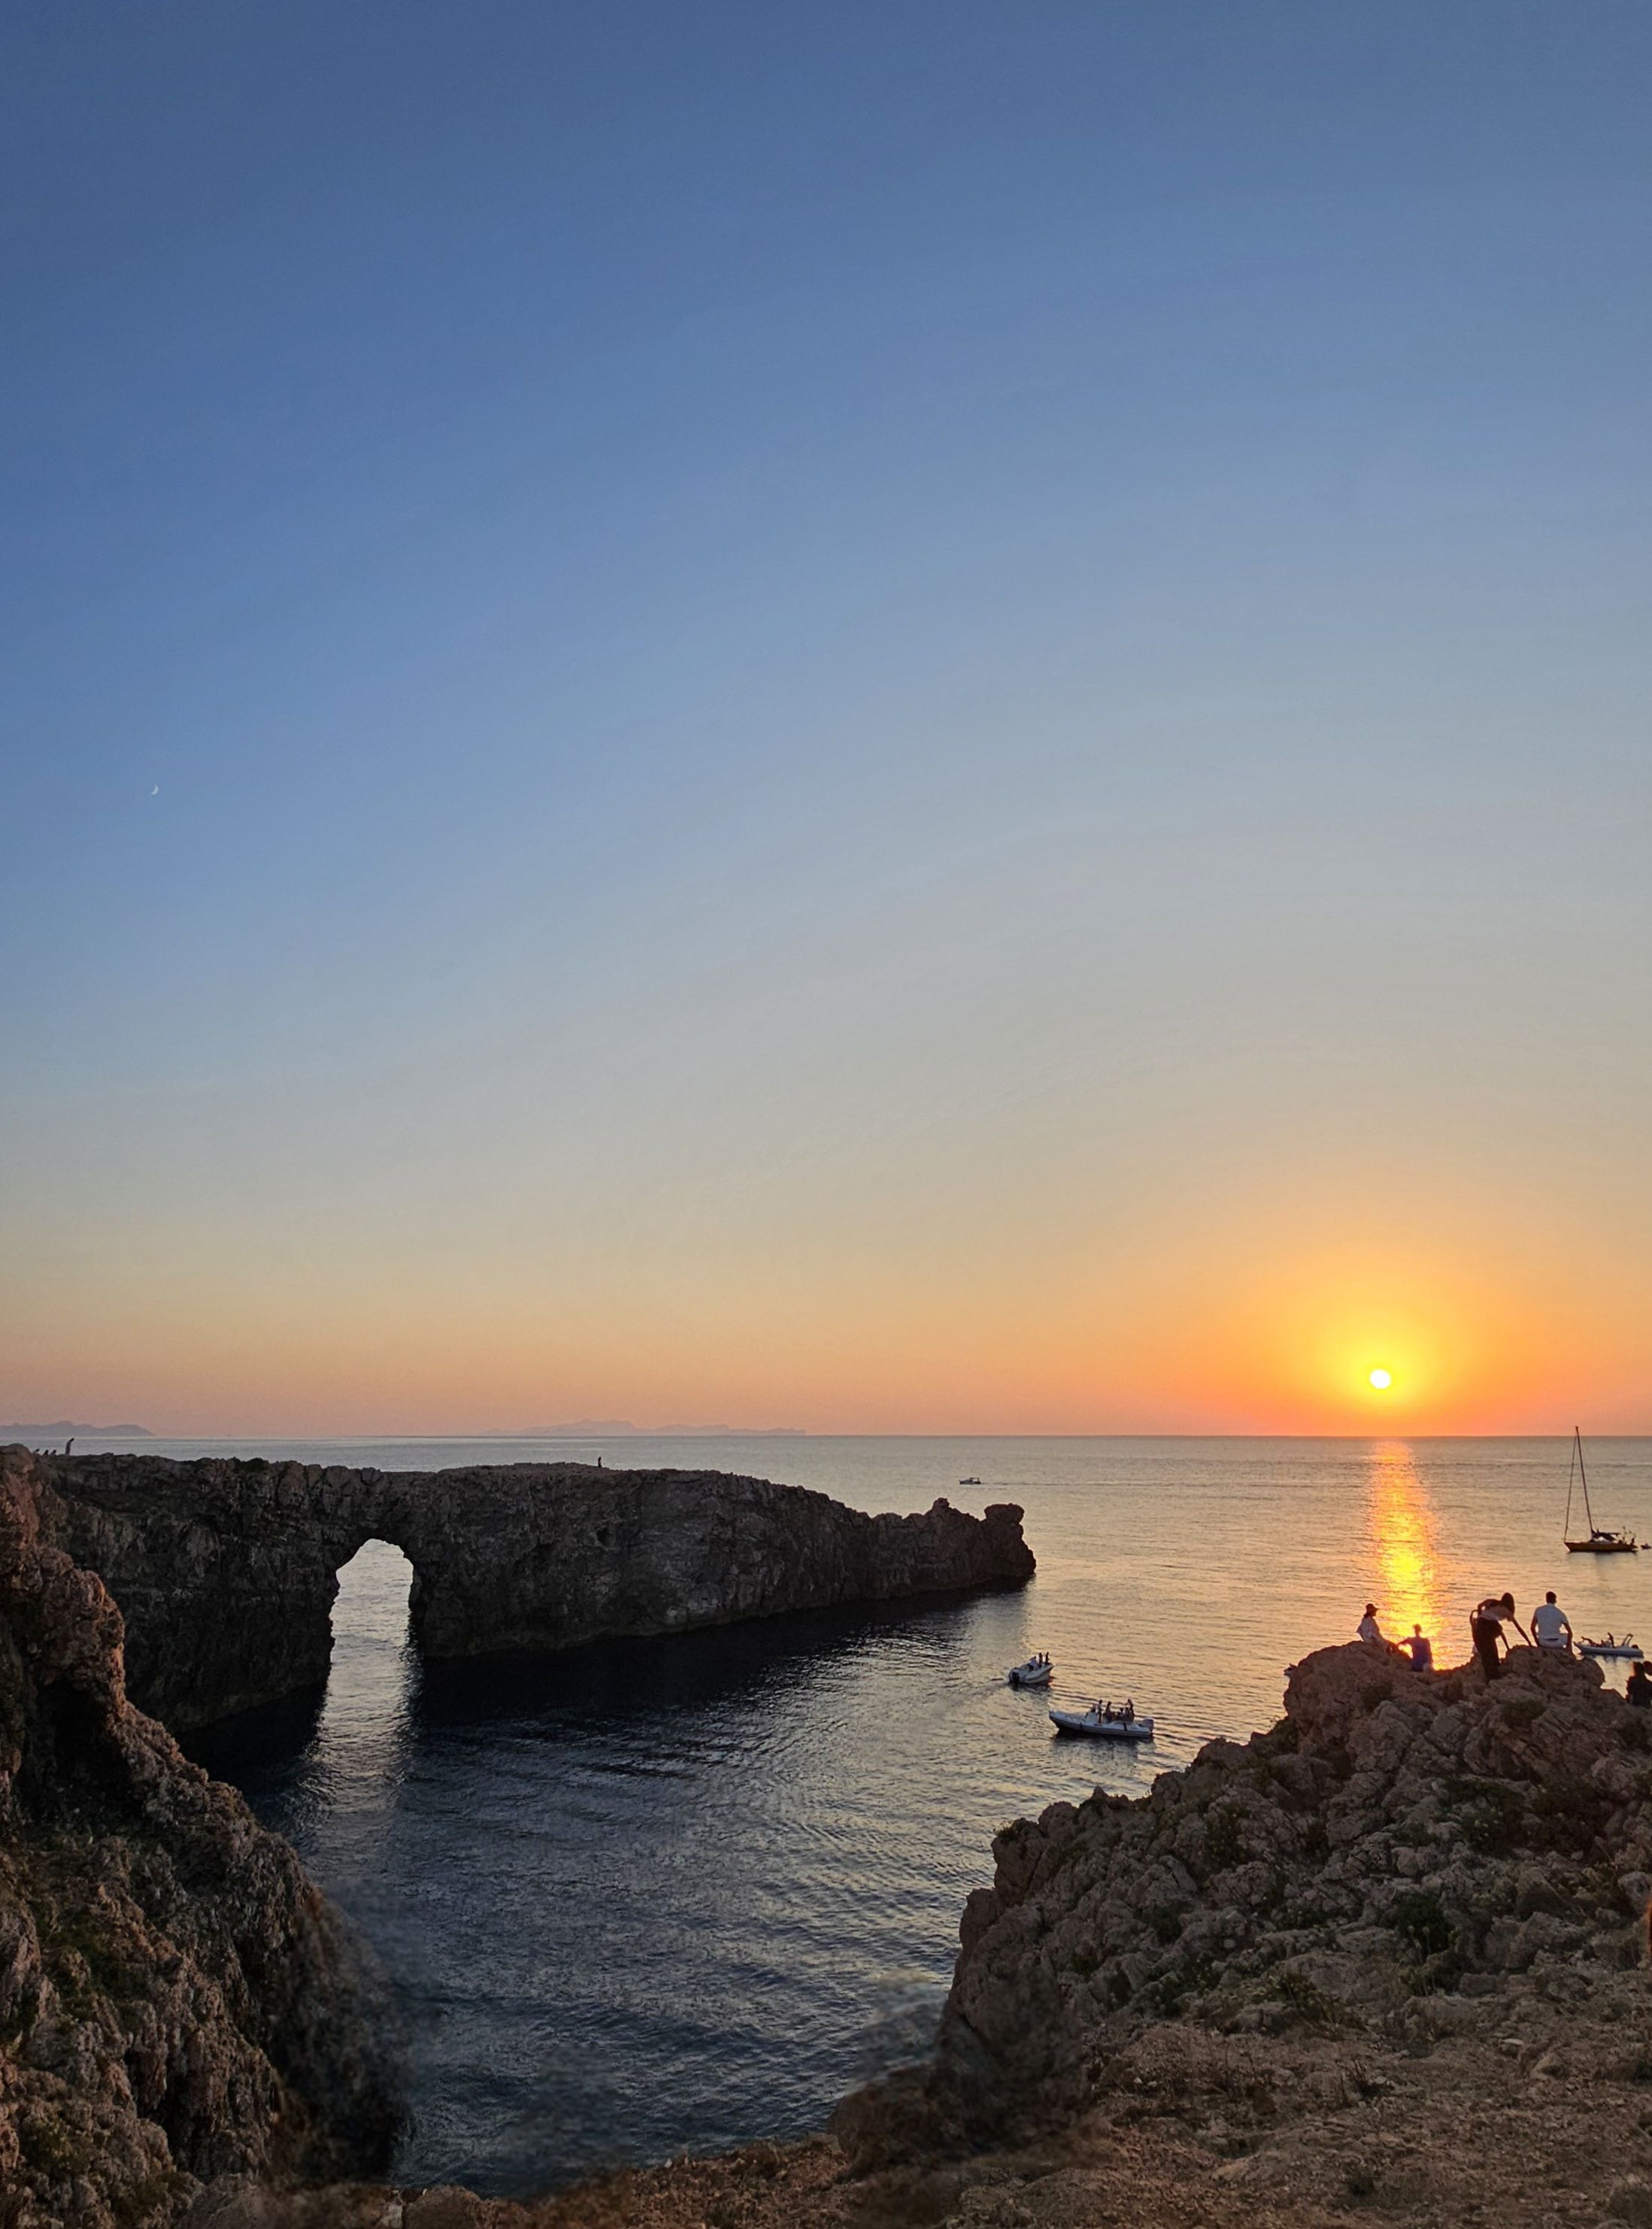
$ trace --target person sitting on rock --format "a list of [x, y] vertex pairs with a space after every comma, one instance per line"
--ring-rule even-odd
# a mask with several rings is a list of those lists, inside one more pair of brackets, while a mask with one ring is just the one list
[[1475, 1649], [1488, 1680], [1501, 1676], [1502, 1659], [1510, 1652], [1503, 1626], [1512, 1622], [1524, 1641], [1529, 1639], [1515, 1616], [1513, 1593], [1505, 1592], [1501, 1596], [1484, 1598], [1470, 1615], [1470, 1632]]
[[1432, 1673], [1433, 1664], [1431, 1640], [1423, 1635], [1420, 1625], [1414, 1625], [1412, 1635], [1404, 1637], [1398, 1645], [1410, 1654], [1414, 1668], [1427, 1673]]
[[1540, 1649], [1572, 1654], [1573, 1641], [1572, 1629], [1565, 1613], [1559, 1607], [1554, 1590], [1546, 1593], [1545, 1600], [1531, 1615], [1531, 1630]]
[[1636, 1661], [1631, 1667], [1626, 1688], [1626, 1697], [1631, 1706], [1642, 1709], [1652, 1708], [1652, 1675], [1644, 1661]]
[[1368, 1602], [1358, 1628], [1358, 1637], [1363, 1641], [1383, 1645], [1385, 1639], [1379, 1624], [1376, 1604]]

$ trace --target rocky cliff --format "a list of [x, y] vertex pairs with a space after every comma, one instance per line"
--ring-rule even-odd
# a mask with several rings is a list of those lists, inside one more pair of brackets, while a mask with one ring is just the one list
[[[1110, 2081], [1114, 2059], [1152, 2024], [1178, 2015], [1232, 2035], [1281, 2032], [1302, 2025], [1407, 2040], [1465, 2023], [1458, 2009], [1545, 1991], [1558, 1975], [1581, 1995], [1581, 1970], [1616, 1978], [1641, 1962], [1640, 1919], [1652, 1887], [1652, 1727], [1587, 1662], [1518, 1650], [1505, 1678], [1488, 1684], [1477, 1669], [1426, 1674], [1392, 1652], [1358, 1643], [1313, 1654], [1290, 1673], [1282, 1720], [1244, 1744], [1218, 1741], [1135, 1802], [1098, 1794], [1079, 1806], [1058, 1804], [997, 1837], [993, 1886], [971, 1894], [961, 1923], [962, 1947], [929, 2094], [967, 2131], [980, 2135], [1079, 2110]], [[1631, 2056], [1644, 2052], [1652, 1997], [1636, 1970]]]
[[516, 1649], [555, 1649], [601, 1638], [650, 1635], [757, 1616], [1025, 1583], [1036, 1568], [1013, 1505], [994, 1506], [978, 1519], [939, 1500], [923, 1515], [870, 1517], [806, 1489], [714, 1473], [602, 1470], [582, 1465], [513, 1465], [402, 1474], [290, 1463], [106, 1455], [42, 1459], [57, 1495], [55, 1537], [76, 1562], [100, 1574], [125, 1617], [129, 1687], [136, 1701], [172, 1725], [187, 1728], [325, 1680], [337, 1568], [370, 1537], [401, 1545], [415, 1567], [410, 1621], [418, 1647], [433, 1659]]
[[102, 1584], [51, 1542], [65, 1515], [35, 1457], [0, 1450], [0, 2219], [10, 2229], [136, 2229], [172, 2219], [202, 2179], [232, 2173], [319, 2177], [382, 2166], [398, 2118], [385, 2052], [384, 2003], [333, 1912], [307, 1881], [288, 1847], [260, 1828], [238, 1796], [187, 1763], [164, 1728], [132, 1708], [123, 1693], [121, 1619]]

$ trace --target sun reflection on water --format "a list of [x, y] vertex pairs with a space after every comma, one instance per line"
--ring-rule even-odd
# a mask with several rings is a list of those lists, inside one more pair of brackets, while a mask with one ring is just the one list
[[1407, 1443], [1391, 1441], [1374, 1443], [1369, 1454], [1367, 1521], [1378, 1582], [1376, 1591], [1381, 1625], [1391, 1639], [1403, 1637], [1417, 1624], [1427, 1636], [1437, 1637], [1441, 1608], [1440, 1574], [1434, 1510]]

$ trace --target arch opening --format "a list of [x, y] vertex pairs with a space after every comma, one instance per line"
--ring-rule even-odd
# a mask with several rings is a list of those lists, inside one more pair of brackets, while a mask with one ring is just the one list
[[350, 1650], [404, 1647], [409, 1637], [410, 1603], [415, 1576], [413, 1564], [400, 1545], [376, 1536], [366, 1538], [338, 1569], [331, 1616], [333, 1658], [336, 1665], [341, 1647]]
[[415, 1569], [402, 1548], [375, 1536], [365, 1541], [339, 1569], [331, 1615], [331, 1651], [328, 1681], [318, 1735], [318, 1757], [326, 1773], [350, 1779], [363, 1794], [367, 1784], [397, 1778], [418, 1680], [419, 1666], [408, 1625]]

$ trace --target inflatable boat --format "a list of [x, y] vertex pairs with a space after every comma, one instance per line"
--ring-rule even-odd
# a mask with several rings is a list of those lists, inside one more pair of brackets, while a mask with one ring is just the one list
[[1151, 1742], [1154, 1738], [1154, 1719], [1150, 1717], [1105, 1718], [1100, 1711], [1094, 1708], [1083, 1713], [1052, 1710], [1048, 1714], [1059, 1732], [1127, 1742]]

